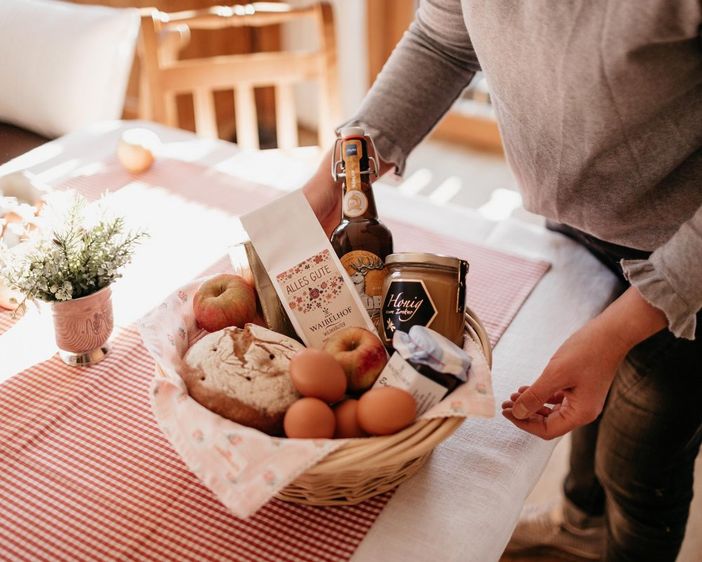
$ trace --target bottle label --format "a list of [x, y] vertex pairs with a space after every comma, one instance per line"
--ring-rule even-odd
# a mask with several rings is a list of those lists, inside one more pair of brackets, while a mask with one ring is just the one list
[[368, 201], [367, 197], [363, 191], [363, 185], [361, 179], [361, 158], [363, 154], [363, 146], [361, 141], [357, 139], [348, 139], [343, 142], [342, 149], [342, 155], [344, 163], [345, 179], [345, 189], [342, 204], [342, 210], [345, 216], [355, 218], [363, 215], [368, 210]]
[[386, 272], [383, 260], [371, 252], [363, 250], [354, 250], [342, 256], [340, 260], [353, 282], [357, 292], [369, 315], [374, 322], [380, 317], [382, 300], [382, 290]]
[[346, 186], [346, 191], [362, 191], [360, 162], [363, 152], [362, 142], [356, 138], [343, 141], [342, 156], [344, 163]]
[[395, 331], [398, 330], [407, 333], [412, 326], [419, 325], [429, 327], [437, 314], [437, 309], [423, 281], [410, 279], [394, 279], [389, 286], [382, 307], [382, 326], [386, 339], [391, 342]]
[[343, 197], [342, 206], [344, 215], [353, 218], [361, 216], [368, 210], [368, 200], [365, 194], [361, 191], [353, 191], [347, 191]]

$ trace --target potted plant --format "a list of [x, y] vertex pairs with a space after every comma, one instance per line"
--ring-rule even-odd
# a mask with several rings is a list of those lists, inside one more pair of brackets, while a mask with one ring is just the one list
[[120, 269], [130, 261], [135, 247], [147, 235], [140, 231], [128, 231], [122, 217], [108, 217], [100, 204], [98, 214], [81, 196], [72, 195], [66, 210], [58, 213], [24, 242], [12, 248], [0, 247], [0, 278], [12, 289], [19, 291], [24, 297], [19, 309], [23, 309], [27, 300], [48, 302], [52, 310], [56, 342], [62, 359], [70, 365], [88, 365], [100, 361], [107, 352], [107, 342], [113, 329], [111, 284], [121, 276]]

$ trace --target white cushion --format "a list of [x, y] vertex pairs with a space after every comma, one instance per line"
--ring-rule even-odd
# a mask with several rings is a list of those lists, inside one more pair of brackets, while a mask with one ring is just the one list
[[0, 0], [0, 121], [9, 122], [49, 137], [59, 136], [96, 121], [120, 118], [139, 28], [139, 11], [134, 9], [117, 9], [98, 6], [77, 5], [54, 0]]

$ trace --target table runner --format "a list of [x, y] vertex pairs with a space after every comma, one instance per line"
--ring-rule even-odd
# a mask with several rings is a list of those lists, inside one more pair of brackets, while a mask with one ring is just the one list
[[[149, 407], [147, 391], [154, 366], [133, 327], [117, 334], [111, 354], [101, 363], [89, 369], [73, 369], [63, 365], [56, 356], [19, 374], [0, 386], [0, 401], [4, 409], [0, 424], [0, 552], [11, 558], [70, 559], [202, 559], [339, 561], [350, 557], [392, 494], [385, 494], [352, 507], [320, 508], [294, 505], [274, 500], [248, 521], [240, 520], [231, 515], [187, 469], [156, 426]], [[474, 272], [485, 268], [485, 278], [498, 279], [499, 283], [473, 285], [473, 303], [478, 314], [488, 314], [483, 302], [508, 300], [515, 284], [532, 289], [546, 269], [546, 264], [475, 247], [468, 250]], [[490, 336], [494, 342], [512, 318], [494, 315]], [[419, 233], [440, 244], [431, 247], [435, 251], [450, 252], [455, 241]], [[501, 310], [515, 311], [518, 304], [513, 301]], [[518, 278], [511, 275], [517, 265], [524, 274]]]
[[[546, 261], [528, 259], [478, 245], [439, 235], [433, 232], [397, 221], [385, 221], [394, 234], [396, 251], [437, 252], [467, 259], [471, 265], [467, 279], [467, 303], [482, 321], [488, 333], [491, 345], [495, 346], [500, 336], [509, 324], [540, 278], [550, 268]], [[0, 336], [13, 325], [16, 320], [11, 313], [0, 309]], [[499, 270], [500, 279], [510, 279], [509, 283], [504, 284], [498, 292], [490, 289], [495, 284], [494, 269]], [[225, 258], [209, 269], [208, 273], [224, 270], [227, 266]]]
[[[88, 369], [73, 369], [63, 365], [56, 356], [17, 375], [0, 386], [3, 415], [0, 419], [0, 557], [58, 560], [75, 559], [209, 560], [348, 560], [392, 494], [388, 493], [352, 507], [320, 508], [287, 504], [274, 499], [252, 518], [243, 522], [229, 513], [184, 465], [157, 427], [150, 410], [147, 391], [154, 366], [133, 327], [117, 332], [111, 354], [101, 363]], [[398, 250], [430, 251], [464, 257], [470, 261], [468, 302], [487, 327], [493, 345], [549, 265], [448, 238], [396, 221], [390, 223]], [[92, 181], [76, 186], [93, 198], [97, 194]], [[12, 324], [9, 313], [0, 314], [0, 331]], [[125, 185], [121, 179], [110, 186], [114, 191]], [[232, 196], [226, 210], [236, 215]]]
[[0, 398], [4, 413], [0, 426], [0, 550], [0, 558], [83, 559], [135, 559], [338, 560], [348, 558], [387, 499], [382, 496], [351, 510], [334, 510], [290, 505], [276, 500], [248, 522], [234, 518], [186, 468], [160, 432], [151, 415], [146, 394], [154, 368], [135, 329], [128, 329], [117, 335], [108, 359], [90, 369], [80, 370], [63, 367], [56, 358], [36, 366], [0, 386]]

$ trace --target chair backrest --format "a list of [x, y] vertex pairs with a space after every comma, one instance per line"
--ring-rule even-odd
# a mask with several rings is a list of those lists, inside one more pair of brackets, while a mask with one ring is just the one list
[[[331, 6], [324, 2], [301, 7], [292, 7], [286, 4], [262, 2], [244, 5], [222, 6], [172, 13], [165, 13], [154, 9], [143, 12], [140, 44], [141, 66], [141, 117], [177, 127], [177, 113], [175, 95], [190, 92], [193, 98], [196, 133], [201, 136], [217, 138], [218, 132], [213, 94], [215, 90], [234, 90], [237, 144], [244, 148], [259, 148], [259, 142], [254, 87], [275, 86], [276, 129], [279, 148], [290, 148], [298, 145], [297, 119], [293, 85], [298, 82], [315, 81], [318, 86], [318, 144], [327, 147], [333, 139], [333, 127], [339, 117], [336, 47]], [[231, 27], [257, 27], [287, 23], [305, 18], [312, 19], [319, 38], [317, 49], [312, 51], [286, 51], [216, 56], [205, 58], [178, 60], [178, 51], [188, 43], [190, 30], [213, 30]]]

